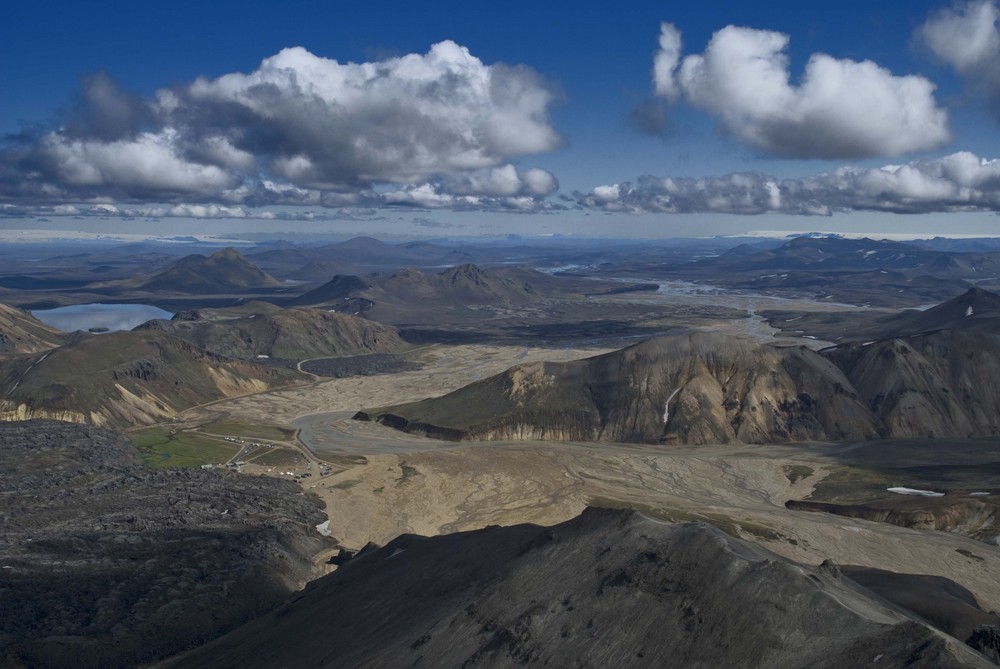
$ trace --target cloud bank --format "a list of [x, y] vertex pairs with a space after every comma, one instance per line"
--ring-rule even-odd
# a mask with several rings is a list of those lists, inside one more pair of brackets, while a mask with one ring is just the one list
[[985, 95], [992, 113], [1000, 120], [1000, 11], [995, 0], [980, 0], [958, 4], [931, 17], [918, 31], [918, 37], [938, 59], [949, 65], [959, 73], [973, 92]]
[[818, 53], [810, 56], [798, 86], [792, 84], [786, 52], [790, 39], [786, 34], [729, 25], [714, 34], [703, 53], [682, 57], [681, 33], [673, 24], [663, 23], [654, 62], [653, 79], [655, 93], [672, 104], [681, 101], [712, 114], [718, 121], [719, 127], [749, 146], [771, 155], [792, 158], [853, 159], [872, 157], [894, 157], [910, 152], [939, 147], [950, 140], [947, 112], [937, 106], [934, 96], [935, 85], [921, 76], [897, 76], [869, 60], [858, 62]]
[[388, 202], [386, 192], [406, 192], [425, 187], [465, 205], [479, 197], [484, 206], [523, 206], [524, 199], [538, 201], [557, 187], [554, 176], [540, 169], [516, 170], [508, 161], [558, 148], [562, 140], [548, 121], [548, 109], [557, 97], [548, 84], [531, 68], [484, 63], [459, 44], [449, 41], [434, 44], [428, 52], [366, 63], [338, 63], [296, 46], [264, 60], [251, 74], [235, 73], [158, 91], [150, 100], [123, 91], [104, 73], [86, 79], [70, 117], [57, 128], [39, 135], [12, 138], [0, 152], [0, 198], [10, 203], [115, 202], [216, 203], [223, 206], [275, 204], [334, 204], [340, 201]]
[[780, 180], [759, 173], [738, 173], [721, 177], [701, 178], [642, 177], [634, 184], [627, 182], [597, 187], [585, 194], [577, 193], [578, 203], [583, 207], [611, 212], [682, 214], [691, 213], [830, 215], [836, 212], [871, 211], [914, 214], [940, 212], [1000, 211], [1000, 159], [988, 160], [968, 152], [958, 152], [943, 158], [871, 169], [846, 168], [805, 178]]

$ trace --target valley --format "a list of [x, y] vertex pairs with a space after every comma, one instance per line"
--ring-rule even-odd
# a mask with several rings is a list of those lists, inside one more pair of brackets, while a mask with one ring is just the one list
[[[162, 260], [158, 270], [87, 285], [17, 288], [15, 304], [72, 303], [103, 293], [177, 310], [173, 316], [112, 333], [59, 332], [11, 305], [0, 322], [8, 349], [0, 359], [0, 409], [9, 425], [40, 425], [23, 419], [46, 418], [117, 428], [127, 434], [148, 471], [218, 473], [220, 481], [261, 481], [312, 505], [303, 540], [294, 540], [297, 582], [312, 582], [281, 607], [296, 621], [327, 581], [372, 568], [377, 546], [408, 546], [413, 534], [460, 546], [499, 525], [520, 536], [534, 526], [576, 528], [607, 512], [599, 531], [610, 538], [621, 527], [706, 528], [731, 553], [849, 583], [902, 606], [890, 614], [865, 599], [866, 618], [917, 626], [895, 641], [877, 641], [905, 657], [930, 608], [957, 588], [970, 594], [934, 625], [996, 660], [1000, 652], [988, 639], [1000, 606], [995, 495], [1000, 495], [1000, 392], [993, 387], [1000, 350], [1000, 297], [981, 287], [966, 287], [930, 308], [899, 310], [892, 300], [845, 293], [843, 302], [799, 288], [763, 291], [732, 282], [748, 271], [745, 257], [730, 271], [695, 251], [656, 266], [626, 250], [518, 251], [532, 266], [470, 264], [499, 255], [498, 249], [409, 249], [362, 240], [345, 244], [356, 274], [290, 284], [285, 277], [337, 270], [309, 253], [217, 251]], [[978, 666], [980, 655], [945, 644], [929, 666]], [[939, 579], [911, 595], [888, 572]], [[213, 662], [213, 643], [181, 662]], [[428, 266], [443, 256], [464, 262], [448, 268]], [[768, 251], [754, 262], [772, 265], [782, 252]], [[393, 266], [420, 257], [428, 261], [422, 268]], [[898, 306], [927, 298], [917, 289]], [[802, 244], [790, 243], [802, 271]], [[299, 651], [274, 657], [280, 667]], [[838, 240], [829, 240], [826, 253], [834, 258]], [[602, 266], [597, 257], [626, 255]], [[416, 646], [394, 657], [417, 657]], [[521, 638], [514, 627], [502, 639]]]

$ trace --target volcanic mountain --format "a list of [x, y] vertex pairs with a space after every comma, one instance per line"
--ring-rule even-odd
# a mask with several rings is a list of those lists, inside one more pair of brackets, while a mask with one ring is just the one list
[[172, 320], [154, 320], [139, 326], [143, 330], [161, 330], [214, 353], [239, 358], [249, 358], [261, 355], [299, 360], [310, 358], [396, 352], [406, 347], [395, 328], [358, 317], [315, 309], [283, 309], [267, 303], [255, 302], [232, 309], [199, 310], [178, 313]]
[[774, 348], [745, 339], [707, 333], [692, 334], [651, 339], [619, 351], [584, 360], [565, 363], [536, 363], [521, 365], [441, 397], [404, 405], [362, 412], [358, 417], [369, 418], [410, 431], [455, 439], [529, 439], [596, 440], [656, 443], [762, 443], [793, 440], [829, 440], [877, 438], [881, 426], [841, 371], [823, 356], [804, 347]]
[[[809, 567], [793, 563], [757, 545], [734, 538], [705, 523], [670, 524], [630, 511], [588, 509], [581, 516], [553, 527], [518, 525], [429, 538], [405, 535], [314, 582], [284, 606], [207, 645], [165, 663], [169, 667], [471, 667], [547, 666], [558, 667], [798, 667], [831, 668], [873, 666], [939, 668], [992, 666], [982, 657], [903, 609], [894, 607], [831, 567]], [[936, 592], [929, 593], [926, 604], [933, 606]]]
[[284, 369], [272, 368], [213, 354], [171, 335], [153, 330], [142, 330], [89, 337], [43, 353], [13, 356], [0, 359], [0, 387], [4, 390], [0, 404], [0, 420], [19, 420], [44, 417], [97, 425], [128, 426], [151, 423], [170, 418], [183, 409], [209, 401], [271, 389], [306, 379], [303, 375]]
[[161, 292], [213, 294], [239, 292], [251, 289], [282, 286], [281, 282], [263, 271], [234, 249], [226, 248], [206, 257], [199, 254], [185, 256], [165, 269], [150, 276], [118, 282], [110, 282], [103, 287], [128, 288], [139, 290]]

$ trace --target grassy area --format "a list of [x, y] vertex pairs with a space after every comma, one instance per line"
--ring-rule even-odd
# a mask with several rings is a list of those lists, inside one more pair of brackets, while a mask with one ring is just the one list
[[227, 419], [221, 419], [204, 425], [200, 429], [209, 433], [241, 437], [253, 440], [288, 441], [294, 438], [295, 431], [268, 424], [248, 423]]
[[131, 436], [133, 444], [138, 450], [141, 456], [148, 464], [158, 467], [193, 467], [205, 464], [218, 464], [226, 462], [239, 451], [239, 447], [215, 438], [188, 432], [176, 432], [170, 427], [156, 427], [134, 432]]
[[803, 465], [783, 465], [782, 470], [789, 482], [794, 485], [798, 481], [814, 476], [814, 472], [813, 468]]
[[812, 501], [817, 501], [839, 503], [862, 503], [891, 496], [885, 489], [890, 486], [901, 477], [893, 477], [889, 474], [874, 468], [854, 466], [843, 466], [836, 469], [819, 483], [813, 493], [806, 498]]
[[286, 448], [274, 448], [263, 452], [260, 456], [252, 457], [249, 461], [256, 465], [267, 466], [288, 466], [292, 467], [306, 465], [306, 460], [302, 454], [295, 450]]

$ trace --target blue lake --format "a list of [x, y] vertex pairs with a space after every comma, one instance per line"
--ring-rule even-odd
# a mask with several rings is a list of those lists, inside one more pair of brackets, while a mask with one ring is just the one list
[[92, 303], [62, 307], [53, 309], [32, 311], [32, 315], [44, 323], [63, 331], [88, 330], [95, 328], [105, 328], [110, 331], [130, 330], [151, 319], [170, 319], [174, 314], [150, 305], [136, 304], [112, 304]]

